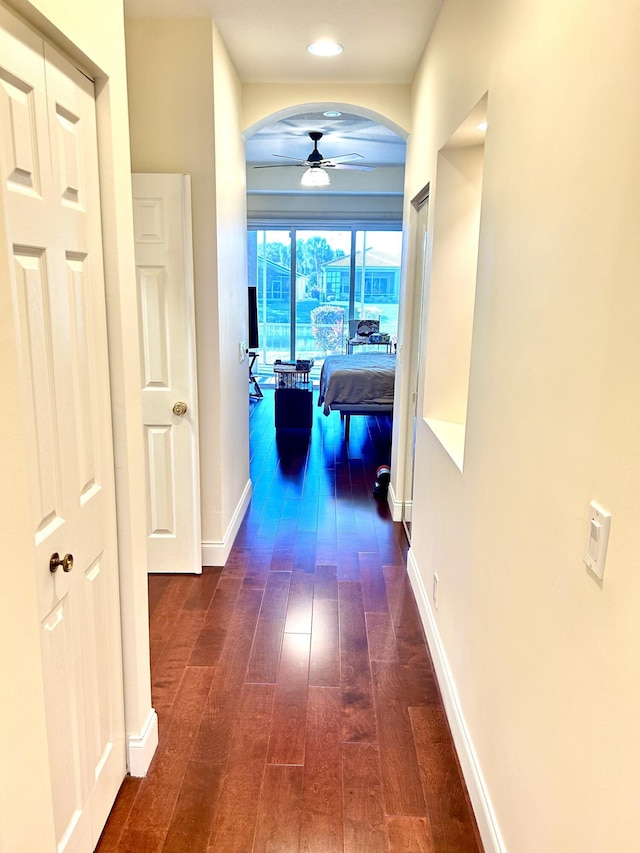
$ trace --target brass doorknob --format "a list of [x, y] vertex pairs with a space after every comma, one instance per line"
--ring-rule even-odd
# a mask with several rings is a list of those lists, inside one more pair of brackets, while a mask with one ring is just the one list
[[60, 565], [62, 566], [64, 572], [70, 572], [73, 567], [74, 559], [72, 554], [68, 553], [61, 559], [58, 552], [53, 552], [50, 558], [50, 563], [49, 567], [51, 572], [55, 573]]
[[187, 404], [180, 401], [175, 403], [172, 410], [174, 414], [180, 416], [184, 415], [187, 411]]

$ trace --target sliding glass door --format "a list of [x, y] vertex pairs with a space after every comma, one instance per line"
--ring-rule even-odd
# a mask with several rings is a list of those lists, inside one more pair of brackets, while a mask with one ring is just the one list
[[273, 364], [276, 359], [313, 358], [318, 366], [327, 355], [346, 352], [346, 343], [350, 333], [350, 321], [367, 318], [379, 321], [380, 332], [388, 334], [394, 341], [397, 330], [400, 277], [401, 231], [348, 228], [313, 229], [275, 228], [270, 230], [250, 229], [248, 233], [249, 285], [257, 288], [260, 366], [263, 370]]
[[260, 356], [259, 367], [273, 364], [276, 359], [289, 360], [292, 346], [291, 325], [292, 310], [291, 305], [291, 236], [288, 230], [248, 231], [248, 284], [256, 288], [257, 294], [258, 346], [257, 350]]

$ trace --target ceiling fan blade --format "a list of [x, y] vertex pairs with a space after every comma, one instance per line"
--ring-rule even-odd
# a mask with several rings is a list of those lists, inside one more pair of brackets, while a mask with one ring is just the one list
[[364, 159], [363, 155], [356, 153], [350, 153], [352, 154], [339, 155], [339, 156], [327, 158], [327, 160], [331, 162], [338, 163], [345, 162], [352, 159]]
[[274, 153], [272, 156], [277, 157], [282, 159], [286, 159], [294, 161], [297, 165], [301, 165], [305, 163], [306, 161], [299, 158], [291, 157], [287, 155], [277, 154]]
[[373, 171], [375, 167], [365, 165], [333, 163], [329, 162], [323, 164], [323, 168], [328, 168], [344, 170], [372, 171]]
[[293, 162], [291, 163], [265, 164], [251, 166], [256, 169], [281, 168], [286, 167], [286, 168], [295, 167], [304, 167], [308, 165], [304, 162]]

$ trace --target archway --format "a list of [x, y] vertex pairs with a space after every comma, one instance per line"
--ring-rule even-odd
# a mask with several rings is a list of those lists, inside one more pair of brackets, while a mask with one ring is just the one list
[[[332, 102], [291, 105], [262, 118], [247, 131], [247, 177], [249, 236], [249, 284], [257, 288], [260, 365], [264, 372], [278, 358], [307, 357], [321, 363], [323, 356], [346, 351], [350, 322], [370, 318], [380, 323], [380, 331], [394, 341], [397, 334], [401, 271], [400, 266], [406, 130], [368, 107]], [[309, 135], [320, 138], [322, 157], [328, 159], [326, 188], [306, 188], [301, 180], [314, 144]], [[317, 328], [320, 315], [328, 328]]]

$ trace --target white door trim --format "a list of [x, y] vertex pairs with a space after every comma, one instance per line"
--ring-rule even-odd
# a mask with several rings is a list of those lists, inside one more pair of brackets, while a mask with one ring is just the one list
[[138, 338], [138, 309], [135, 288], [130, 285], [135, 278], [130, 155], [127, 106], [108, 77], [97, 73], [95, 77], [98, 148], [98, 167], [100, 175], [105, 285], [107, 297], [107, 328], [112, 400], [118, 548], [124, 680], [125, 730], [127, 746], [127, 767], [132, 776], [145, 776], [157, 745], [157, 717], [151, 702], [147, 554], [145, 530], [146, 510], [143, 437], [140, 428], [142, 418], [140, 396], [140, 356]]

